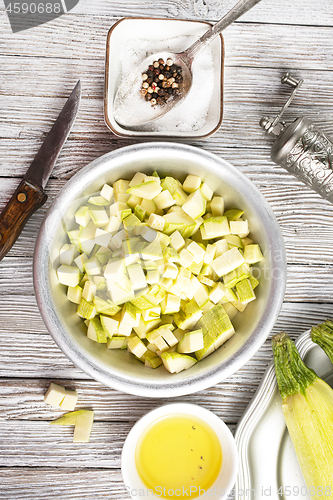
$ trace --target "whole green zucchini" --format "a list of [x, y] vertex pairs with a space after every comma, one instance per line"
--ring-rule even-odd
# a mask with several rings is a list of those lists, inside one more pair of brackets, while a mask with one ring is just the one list
[[285, 332], [274, 336], [272, 340], [276, 375], [279, 389], [283, 402], [282, 407], [287, 426], [307, 487], [312, 498], [323, 498], [329, 491], [329, 496], [333, 494], [333, 391], [330, 386], [318, 377], [315, 372], [304, 364], [293, 342]]

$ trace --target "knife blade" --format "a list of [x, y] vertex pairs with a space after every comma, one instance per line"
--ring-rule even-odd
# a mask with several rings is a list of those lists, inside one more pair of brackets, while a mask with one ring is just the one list
[[63, 146], [67, 139], [77, 114], [81, 95], [81, 84], [79, 80], [64, 106], [58, 117], [17, 189], [3, 211], [0, 215], [0, 262], [14, 244], [21, 233], [26, 223], [34, 212], [46, 202], [47, 198], [44, 190], [50, 176], [55, 163], [60, 153]]

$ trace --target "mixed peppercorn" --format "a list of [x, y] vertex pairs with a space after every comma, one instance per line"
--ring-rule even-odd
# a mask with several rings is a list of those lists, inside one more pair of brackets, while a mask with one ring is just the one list
[[143, 81], [141, 91], [142, 96], [144, 96], [146, 100], [150, 102], [152, 106], [156, 105], [163, 105], [172, 95], [178, 95], [181, 91], [181, 85], [183, 81], [182, 68], [178, 65], [174, 64], [172, 59], [168, 58], [166, 62], [162, 59], [153, 62], [153, 64], [149, 66], [147, 71], [141, 75]]

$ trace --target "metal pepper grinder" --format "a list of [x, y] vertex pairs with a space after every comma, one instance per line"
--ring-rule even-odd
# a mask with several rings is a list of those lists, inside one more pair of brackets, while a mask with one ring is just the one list
[[302, 181], [326, 199], [333, 203], [333, 142], [306, 117], [299, 117], [294, 122], [287, 126], [285, 122], [281, 120], [283, 114], [292, 101], [296, 93], [302, 84], [303, 80], [296, 81], [289, 73], [285, 73], [282, 77], [281, 82], [293, 87], [293, 92], [279, 114], [273, 120], [265, 116], [260, 121], [260, 126], [265, 130], [267, 135], [270, 134], [276, 137], [271, 150], [271, 157], [274, 162], [284, 168]]

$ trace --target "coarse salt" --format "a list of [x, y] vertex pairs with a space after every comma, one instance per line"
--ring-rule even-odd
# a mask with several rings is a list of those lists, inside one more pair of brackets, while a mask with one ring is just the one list
[[[136, 130], [144, 132], [187, 132], [198, 131], [205, 125], [214, 88], [214, 63], [211, 48], [207, 47], [195, 58], [192, 68], [192, 86], [185, 100], [180, 105], [152, 123], [135, 127]], [[163, 51], [168, 52], [180, 52], [190, 46], [197, 38], [192, 36], [180, 36], [165, 40], [155, 40], [131, 39], [124, 43], [118, 55], [122, 63], [121, 68], [121, 79], [124, 80], [133, 69], [137, 65], [150, 54]], [[157, 106], [151, 106], [140, 93], [142, 82], [138, 80], [137, 87], [122, 103], [118, 113], [122, 118], [122, 122], [126, 123], [127, 116], [129, 124], [135, 112], [135, 117], [142, 117], [146, 120], [154, 119]]]

